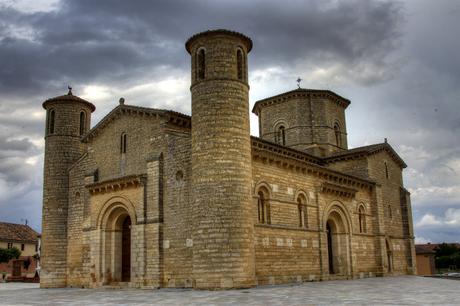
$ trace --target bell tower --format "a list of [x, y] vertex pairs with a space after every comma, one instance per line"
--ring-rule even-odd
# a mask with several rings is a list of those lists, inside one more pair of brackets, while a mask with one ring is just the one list
[[43, 104], [46, 114], [44, 169], [43, 205], [42, 216], [41, 268], [40, 279], [41, 288], [66, 287], [67, 244], [67, 218], [69, 187], [68, 169], [85, 151], [85, 146], [80, 139], [90, 128], [91, 113], [96, 109], [93, 104], [72, 94], [70, 86], [68, 94], [46, 100]]
[[186, 49], [191, 54], [192, 74], [192, 208], [194, 226], [193, 235], [193, 276], [196, 288], [210, 289], [215, 288], [241, 288], [255, 286], [254, 247], [251, 192], [252, 178], [249, 116], [247, 55], [252, 47], [252, 41], [243, 34], [226, 30], [214, 30], [196, 34], [186, 42]]

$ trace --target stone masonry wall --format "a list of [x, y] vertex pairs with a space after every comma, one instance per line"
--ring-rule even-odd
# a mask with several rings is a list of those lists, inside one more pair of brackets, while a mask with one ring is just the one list
[[[41, 287], [47, 288], [52, 287], [64, 287], [67, 283], [67, 230], [69, 183], [68, 168], [85, 152], [85, 146], [80, 140], [80, 112], [84, 110], [87, 114], [91, 113], [90, 107], [84, 103], [64, 101], [56, 101], [46, 103], [47, 111], [53, 109], [55, 113], [54, 133], [50, 133], [49, 127], [46, 129], [48, 133], [45, 137], [44, 179], [42, 220], [41, 281]], [[88, 126], [91, 116], [87, 116]], [[48, 115], [46, 121], [50, 120]]]
[[[400, 190], [403, 185], [402, 176], [402, 170], [400, 166], [394, 162], [394, 161], [386, 151], [381, 152], [368, 157], [369, 163], [369, 175], [371, 179], [374, 179], [381, 184], [382, 194], [383, 217], [385, 229], [385, 234], [390, 246], [393, 258], [392, 272], [398, 274], [412, 273], [415, 260], [411, 255], [411, 239], [404, 229], [408, 226], [407, 221], [403, 220], [403, 210]], [[388, 170], [388, 179], [386, 175], [385, 162]]]
[[[254, 242], [251, 201], [251, 151], [249, 129], [248, 86], [246, 80], [237, 80], [237, 49], [242, 50], [245, 64], [248, 50], [246, 39], [228, 32], [216, 31], [194, 38], [189, 51], [192, 56], [192, 63], [197, 63], [196, 54], [203, 46], [206, 56], [206, 71], [204, 80], [194, 79], [191, 89], [192, 95], [192, 174], [193, 256], [193, 273], [196, 288], [232, 288], [249, 287], [255, 285], [254, 272]], [[247, 66], [244, 66], [244, 75], [247, 75]], [[195, 77], [193, 68], [191, 76]]]
[[[322, 97], [313, 97], [310, 95], [301, 95], [292, 97], [281, 103], [277, 103], [262, 108], [259, 117], [259, 125], [261, 138], [272, 142], [276, 142], [276, 128], [281, 125], [285, 126], [286, 146], [317, 155], [322, 156], [327, 153], [334, 152], [338, 150], [335, 137], [334, 128], [334, 123], [338, 122], [340, 126], [342, 134], [341, 140], [342, 144], [341, 148], [347, 149], [347, 138], [344, 108], [333, 101]], [[318, 148], [323, 148], [323, 152]]]
[[[333, 203], [340, 202], [350, 216], [351, 232], [349, 244], [350, 252], [350, 277], [362, 277], [376, 275], [380, 270], [378, 256], [375, 251], [376, 239], [372, 206], [374, 205], [370, 192], [365, 190], [357, 192], [353, 199], [347, 199], [333, 196], [319, 192], [321, 184], [325, 182], [315, 176], [302, 174], [283, 167], [276, 163], [263, 162], [259, 160], [253, 160], [253, 177], [254, 195], [253, 199], [255, 232], [256, 242], [256, 274], [259, 284], [275, 284], [324, 279], [328, 279], [327, 266], [327, 246], [324, 225], [326, 221], [327, 213], [326, 209]], [[268, 188], [270, 192], [269, 204], [270, 208], [270, 224], [258, 224], [257, 205], [258, 198], [257, 193], [259, 187]], [[307, 210], [308, 222], [305, 228], [300, 227], [296, 195], [303, 193], [308, 197]], [[359, 232], [358, 205], [363, 205], [366, 209], [366, 228], [364, 233]]]

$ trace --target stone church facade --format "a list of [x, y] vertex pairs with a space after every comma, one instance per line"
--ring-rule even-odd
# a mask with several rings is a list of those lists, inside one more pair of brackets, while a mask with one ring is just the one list
[[253, 42], [242, 34], [225, 30], [215, 30], [196, 34], [187, 41], [186, 49], [191, 56], [192, 117], [172, 111], [127, 105], [123, 101], [90, 130], [90, 120], [95, 105], [71, 93], [47, 100], [42, 104], [47, 113], [45, 143], [41, 288], [73, 286], [93, 288], [103, 286], [150, 288], [167, 287], [190, 287], [200, 289], [242, 288], [265, 284], [279, 284], [318, 280], [345, 279], [416, 273], [410, 197], [403, 185], [402, 170], [407, 166], [387, 142], [348, 150], [345, 111], [350, 101], [328, 90], [298, 89], [256, 102], [252, 111], [258, 116], [260, 137], [250, 137], [247, 57]]

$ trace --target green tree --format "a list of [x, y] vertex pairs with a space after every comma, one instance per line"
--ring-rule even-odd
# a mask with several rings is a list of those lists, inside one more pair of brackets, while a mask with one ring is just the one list
[[456, 254], [460, 254], [460, 248], [459, 248], [454, 244], [441, 243], [436, 249], [436, 257], [451, 256]]
[[8, 249], [6, 249], [0, 248], [0, 263], [8, 262], [12, 259], [14, 258], [18, 259], [21, 254], [21, 251], [15, 247], [12, 248]]

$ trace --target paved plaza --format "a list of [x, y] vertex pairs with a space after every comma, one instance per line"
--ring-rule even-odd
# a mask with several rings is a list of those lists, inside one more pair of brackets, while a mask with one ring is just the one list
[[266, 286], [243, 290], [219, 291], [200, 291], [180, 289], [143, 290], [137, 289], [77, 289], [73, 288], [57, 289], [39, 289], [37, 284], [7, 283], [0, 283], [0, 305], [112, 305], [204, 305], [328, 305], [332, 304], [375, 305], [428, 305], [432, 304], [443, 305], [460, 305], [460, 281], [443, 279], [427, 278], [412, 276], [397, 277], [374, 278], [346, 281], [313, 282], [294, 285], [276, 286]]

